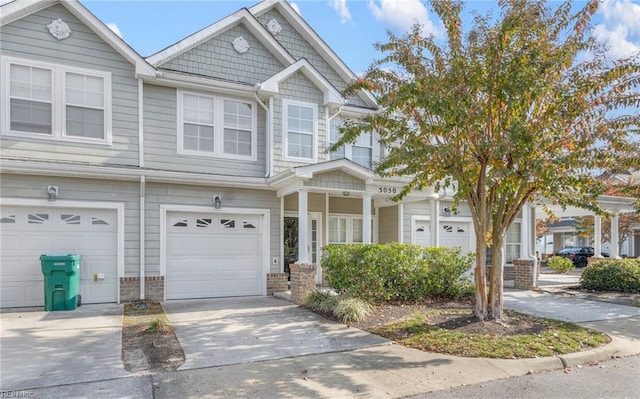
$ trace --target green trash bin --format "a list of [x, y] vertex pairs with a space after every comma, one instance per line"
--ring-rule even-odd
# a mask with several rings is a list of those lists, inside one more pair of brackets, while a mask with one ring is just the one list
[[44, 305], [45, 311], [75, 310], [78, 302], [80, 266], [80, 262], [81, 256], [77, 254], [46, 254], [40, 256], [41, 266], [44, 277]]

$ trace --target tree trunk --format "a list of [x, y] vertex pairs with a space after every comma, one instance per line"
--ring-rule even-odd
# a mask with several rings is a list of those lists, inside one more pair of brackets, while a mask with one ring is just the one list
[[503, 271], [504, 269], [503, 264], [504, 254], [503, 241], [498, 238], [495, 238], [492, 243], [492, 260], [490, 280], [489, 296], [488, 300], [490, 307], [489, 315], [491, 319], [500, 320], [503, 318]]
[[488, 306], [486, 290], [486, 238], [484, 237], [477, 236], [476, 241], [476, 265], [475, 267], [476, 299], [475, 315], [481, 320], [485, 320], [488, 315]]

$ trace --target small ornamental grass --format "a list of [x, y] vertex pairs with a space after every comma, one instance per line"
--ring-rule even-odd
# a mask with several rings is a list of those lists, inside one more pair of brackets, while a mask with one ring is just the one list
[[360, 299], [347, 297], [343, 297], [329, 290], [313, 290], [307, 297], [303, 305], [312, 310], [323, 314], [332, 316], [344, 323], [365, 321], [373, 308], [368, 303]]
[[163, 334], [167, 333], [171, 331], [171, 326], [169, 322], [165, 319], [163, 318], [157, 318], [151, 321], [150, 321], [146, 329], [147, 332], [152, 333], [158, 333]]
[[547, 266], [551, 269], [559, 273], [566, 273], [571, 270], [574, 270], [575, 268], [573, 261], [568, 258], [561, 256], [552, 256], [547, 262]]

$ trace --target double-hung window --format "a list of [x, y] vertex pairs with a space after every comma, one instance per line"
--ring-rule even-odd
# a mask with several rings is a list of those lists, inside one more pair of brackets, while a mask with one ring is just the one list
[[520, 259], [521, 222], [514, 222], [507, 230], [505, 238], [505, 263], [512, 264], [514, 260]]
[[3, 117], [2, 130], [3, 134], [40, 138], [46, 138], [105, 144], [111, 144], [111, 75], [107, 72], [89, 70], [10, 57], [3, 57], [2, 72], [3, 77], [2, 88]]
[[196, 93], [178, 92], [178, 152], [193, 155], [199, 155], [252, 160], [256, 160], [256, 108], [252, 102]]
[[316, 144], [317, 116], [318, 112], [316, 104], [283, 100], [284, 118], [284, 130], [283, 134], [285, 141], [285, 158], [307, 161], [315, 161], [316, 157]]
[[[364, 132], [359, 135], [354, 143], [350, 144], [346, 144], [331, 152], [330, 157], [331, 160], [343, 158], [346, 158], [367, 168], [373, 168], [374, 152], [374, 143], [373, 134], [370, 132]], [[339, 130], [342, 125], [342, 120], [336, 118], [331, 120], [329, 140], [329, 145], [332, 146], [339, 140], [340, 136]]]

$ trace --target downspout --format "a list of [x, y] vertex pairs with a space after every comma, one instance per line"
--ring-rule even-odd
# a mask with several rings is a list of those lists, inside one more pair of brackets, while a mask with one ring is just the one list
[[[139, 256], [140, 280], [139, 284], [140, 300], [142, 301], [146, 298], [145, 287], [145, 216], [145, 189], [146, 183], [144, 174], [141, 174], [140, 179], [139, 218]], [[139, 167], [144, 169], [144, 100], [143, 89], [144, 85], [142, 79], [138, 78], [138, 134], [139, 156]]]
[[266, 169], [265, 178], [271, 177], [272, 151], [272, 123], [271, 110], [270, 108], [272, 100], [272, 97], [269, 97], [269, 101], [270, 105], [269, 107], [262, 102], [258, 96], [257, 92], [254, 91], [254, 95], [255, 99], [260, 106], [264, 109], [266, 115], [267, 143], [267, 147], [265, 152], [266, 160]]
[[140, 179], [140, 202], [139, 206], [140, 212], [140, 241], [139, 245], [140, 253], [139, 251], [140, 261], [140, 300], [144, 300], [146, 296], [145, 291], [145, 212], [146, 214], [145, 205], [145, 176], [141, 174]]
[[[326, 136], [327, 144], [330, 144], [331, 140], [331, 129], [330, 125], [331, 121], [341, 113], [342, 109], [342, 104], [338, 109], [333, 115], [329, 116], [327, 111], [326, 132]], [[330, 148], [328, 145], [327, 149], [327, 153], [330, 159]], [[345, 152], [345, 158], [346, 156], [346, 150]]]

